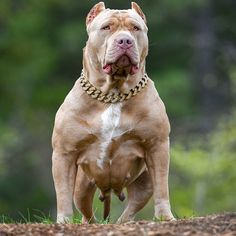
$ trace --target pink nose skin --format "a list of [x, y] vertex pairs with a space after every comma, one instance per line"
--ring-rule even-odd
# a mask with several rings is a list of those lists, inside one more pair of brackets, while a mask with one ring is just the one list
[[132, 39], [128, 37], [122, 37], [116, 40], [118, 46], [123, 49], [128, 49], [133, 46], [133, 39]]

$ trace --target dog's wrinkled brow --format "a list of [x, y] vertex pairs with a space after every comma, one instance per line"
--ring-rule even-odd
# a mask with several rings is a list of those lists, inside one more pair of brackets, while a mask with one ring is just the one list
[[113, 26], [114, 25], [120, 25], [121, 22], [125, 22], [126, 27], [128, 25], [134, 25], [139, 27], [142, 28], [142, 27], [139, 21], [138, 22], [135, 18], [127, 16], [122, 17], [121, 15], [121, 17], [117, 16], [113, 16], [112, 18], [107, 20], [101, 23], [103, 24], [100, 25], [100, 29], [101, 28], [107, 25]]

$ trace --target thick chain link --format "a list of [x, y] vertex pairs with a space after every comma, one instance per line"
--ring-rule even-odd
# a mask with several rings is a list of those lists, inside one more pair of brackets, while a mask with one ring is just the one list
[[127, 93], [104, 93], [91, 84], [88, 79], [84, 76], [83, 69], [79, 78], [80, 83], [83, 90], [94, 99], [104, 103], [115, 103], [122, 102], [122, 101], [130, 99], [132, 97], [136, 96], [142, 89], [146, 87], [148, 81], [148, 77], [147, 74], [144, 74], [144, 75], [137, 85]]

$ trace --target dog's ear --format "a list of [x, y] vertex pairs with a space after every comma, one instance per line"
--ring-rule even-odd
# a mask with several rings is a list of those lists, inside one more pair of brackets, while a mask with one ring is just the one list
[[86, 21], [86, 25], [88, 26], [101, 11], [105, 10], [105, 6], [104, 2], [100, 2], [95, 5], [94, 6], [90, 11], [87, 16]]
[[144, 21], [146, 25], [146, 22], [147, 24], [146, 18], [143, 12], [137, 3], [133, 2], [131, 2], [131, 8], [137, 12], [141, 17]]

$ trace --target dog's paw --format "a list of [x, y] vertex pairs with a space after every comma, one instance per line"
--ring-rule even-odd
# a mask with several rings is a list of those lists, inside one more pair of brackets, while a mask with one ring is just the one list
[[129, 222], [134, 222], [134, 216], [132, 215], [133, 216], [130, 215], [122, 214], [119, 218], [116, 223], [119, 224], [121, 224]]
[[57, 217], [57, 223], [62, 224], [66, 223], [70, 223], [71, 221], [71, 217], [63, 215], [64, 214], [58, 214]]
[[156, 216], [154, 217], [154, 221], [158, 222], [169, 221], [175, 221], [176, 220], [174, 216], [172, 214], [170, 215], [164, 215]]
[[167, 200], [160, 202], [160, 203], [155, 205], [155, 220], [158, 221], [172, 221], [176, 220], [171, 211], [169, 201], [165, 201]]

